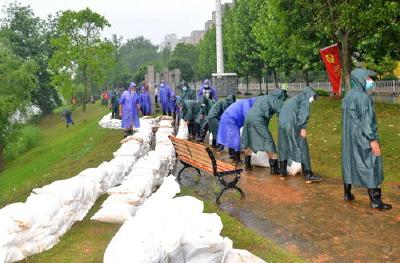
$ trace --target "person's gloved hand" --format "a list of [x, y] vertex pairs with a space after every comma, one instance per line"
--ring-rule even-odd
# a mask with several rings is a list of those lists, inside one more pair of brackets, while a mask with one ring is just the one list
[[381, 151], [379, 143], [377, 140], [373, 140], [375, 141], [371, 141], [370, 144], [372, 152], [375, 156], [379, 156], [381, 155]]

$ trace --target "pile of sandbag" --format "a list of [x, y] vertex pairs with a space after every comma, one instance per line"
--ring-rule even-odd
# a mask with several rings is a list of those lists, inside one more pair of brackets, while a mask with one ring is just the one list
[[105, 252], [104, 263], [145, 262], [173, 262], [180, 263], [211, 262], [237, 263], [242, 262], [255, 263], [264, 261], [244, 250], [233, 249], [231, 240], [220, 236], [223, 225], [218, 215], [203, 213], [203, 202], [193, 197], [182, 197], [174, 198], [176, 194], [180, 192], [179, 184], [175, 181], [175, 177], [169, 175], [164, 181], [160, 188], [144, 203], [141, 209], [137, 212], [135, 217], [129, 218], [123, 225], [111, 241]]
[[120, 119], [115, 119], [111, 118], [112, 114], [113, 113], [110, 113], [106, 115], [99, 121], [98, 125], [99, 124], [102, 128], [113, 129], [122, 129], [122, 123]]
[[115, 158], [108, 162], [104, 162], [96, 168], [90, 168], [83, 171], [76, 176], [65, 180], [56, 181], [41, 188], [33, 189], [33, 193], [29, 196], [25, 203], [13, 203], [0, 210], [0, 262], [12, 262], [21, 260], [28, 256], [47, 250], [59, 242], [60, 237], [66, 233], [76, 221], [82, 220], [101, 194], [105, 193], [111, 188], [121, 183], [130, 172], [137, 160], [148, 152], [153, 136], [153, 129], [157, 123], [154, 119], [140, 120], [143, 125], [135, 135], [133, 139], [122, 144], [120, 149], [114, 153]]
[[[102, 205], [101, 209], [90, 219], [98, 221], [112, 223], [122, 223], [134, 215], [149, 196], [161, 185], [164, 177], [168, 175], [170, 171], [174, 168], [175, 162], [175, 157], [169, 148], [173, 147], [168, 137], [169, 135], [173, 134], [173, 128], [169, 127], [160, 126], [156, 134], [156, 150], [150, 152], [145, 156], [141, 158], [137, 161], [132, 169], [119, 186], [110, 189], [106, 192], [110, 195]], [[168, 151], [156, 151], [160, 147], [168, 148]]]

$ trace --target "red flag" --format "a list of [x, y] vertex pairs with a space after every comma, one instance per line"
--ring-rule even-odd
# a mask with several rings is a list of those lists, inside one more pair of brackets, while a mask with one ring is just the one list
[[329, 79], [332, 85], [333, 93], [340, 95], [341, 93], [341, 70], [342, 68], [340, 62], [340, 58], [338, 44], [334, 44], [334, 45], [326, 47], [320, 50], [320, 53], [321, 57], [325, 64], [327, 73], [329, 77]]

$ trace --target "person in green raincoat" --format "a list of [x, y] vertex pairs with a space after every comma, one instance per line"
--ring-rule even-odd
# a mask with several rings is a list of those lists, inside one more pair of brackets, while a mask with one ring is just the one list
[[211, 133], [213, 137], [212, 142], [212, 146], [213, 148], [217, 148], [217, 142], [216, 144], [219, 124], [219, 122], [224, 111], [232, 104], [236, 101], [236, 99], [234, 95], [230, 95], [225, 98], [220, 100], [213, 105], [210, 110], [208, 114], [208, 122], [210, 133]]
[[368, 188], [368, 192], [370, 200], [370, 207], [374, 209], [383, 210], [392, 209], [392, 205], [383, 203], [381, 197], [381, 190], [380, 186], [383, 181], [383, 172], [382, 159], [377, 128], [377, 124], [373, 102], [366, 92], [374, 87], [373, 81], [370, 77], [377, 73], [367, 70], [358, 68], [351, 71], [351, 90], [342, 101], [342, 116], [343, 120], [342, 135], [342, 174], [344, 186], [344, 200], [349, 201], [354, 200], [354, 196], [351, 192], [351, 188], [352, 184], [359, 186]]
[[271, 169], [271, 174], [279, 174], [279, 170], [277, 156], [277, 152], [275, 144], [271, 134], [268, 128], [269, 122], [273, 115], [278, 114], [283, 104], [287, 97], [287, 90], [279, 89], [268, 95], [264, 95], [257, 98], [252, 108], [248, 112], [245, 119], [241, 141], [242, 147], [245, 151], [245, 162], [246, 168], [251, 168], [251, 156], [252, 152], [256, 153], [260, 151], [266, 152], [268, 156]]
[[207, 134], [209, 125], [208, 124], [208, 115], [210, 111], [212, 106], [216, 103], [214, 99], [211, 95], [211, 94], [208, 96], [202, 96], [201, 101], [201, 110], [200, 119], [201, 117], [200, 126], [200, 135], [196, 140], [196, 142], [203, 142], [206, 135]]
[[182, 81], [179, 86], [178, 89], [178, 94], [182, 99], [183, 101], [188, 100], [196, 100], [196, 93], [194, 89], [190, 88], [186, 81]]
[[188, 125], [189, 133], [189, 139], [198, 139], [200, 136], [201, 113], [201, 104], [198, 102], [194, 100], [182, 100], [182, 98], [178, 98], [176, 102], [177, 106], [180, 107], [180, 119], [185, 121]]
[[315, 99], [316, 93], [312, 87], [305, 87], [302, 92], [287, 100], [282, 107], [279, 116], [278, 145], [279, 160], [280, 172], [283, 179], [287, 176], [287, 166], [288, 162], [295, 161], [301, 163], [303, 175], [306, 183], [309, 183], [321, 181], [321, 177], [313, 174], [311, 167], [308, 145], [306, 137], [307, 133], [307, 125], [310, 113], [310, 105]]

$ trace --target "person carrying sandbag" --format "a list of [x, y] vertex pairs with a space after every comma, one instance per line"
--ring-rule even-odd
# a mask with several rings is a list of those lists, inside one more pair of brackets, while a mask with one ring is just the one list
[[281, 177], [283, 178], [287, 177], [287, 168], [288, 160], [290, 160], [301, 163], [302, 167], [302, 172], [306, 183], [309, 183], [321, 181], [321, 177], [314, 175], [312, 171], [307, 139], [306, 140], [307, 132], [307, 126], [310, 113], [310, 105], [315, 99], [316, 93], [312, 87], [305, 87], [302, 92], [287, 100], [282, 107], [279, 116], [278, 144], [279, 162]]
[[189, 100], [183, 101], [180, 97], [176, 102], [177, 105], [180, 109], [180, 119], [184, 120], [188, 125], [189, 131], [189, 138], [190, 140], [199, 139], [200, 137], [200, 133], [201, 127], [200, 129], [201, 119], [201, 111], [202, 111], [200, 103], [194, 100]]
[[260, 151], [267, 153], [271, 170], [271, 174], [280, 174], [278, 163], [276, 146], [268, 127], [270, 119], [272, 118], [274, 114], [278, 115], [283, 104], [287, 97], [287, 91], [283, 89], [279, 89], [268, 95], [264, 95], [257, 98], [252, 108], [248, 112], [245, 119], [242, 136], [242, 148], [245, 149], [245, 160], [246, 168], [251, 168], [251, 156], [252, 152], [256, 153]]

